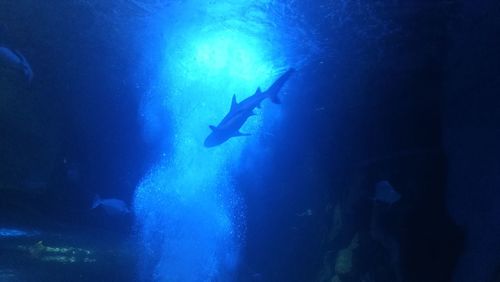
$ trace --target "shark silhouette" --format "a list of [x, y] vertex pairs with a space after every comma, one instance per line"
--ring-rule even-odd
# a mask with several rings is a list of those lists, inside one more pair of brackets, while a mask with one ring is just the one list
[[224, 143], [232, 137], [241, 136], [249, 136], [250, 134], [239, 132], [240, 129], [249, 117], [255, 115], [253, 111], [256, 107], [260, 108], [261, 101], [269, 97], [273, 103], [279, 104], [280, 100], [278, 94], [280, 90], [289, 78], [295, 71], [293, 68], [290, 68], [279, 77], [266, 91], [262, 92], [260, 87], [256, 90], [255, 94], [238, 103], [234, 94], [233, 96], [230, 111], [217, 126], [210, 125], [209, 127], [212, 131], [204, 142], [204, 147], [213, 147]]

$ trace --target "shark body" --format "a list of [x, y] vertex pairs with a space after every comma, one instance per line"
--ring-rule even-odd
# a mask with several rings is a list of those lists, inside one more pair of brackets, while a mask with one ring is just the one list
[[255, 115], [253, 111], [256, 107], [260, 108], [261, 102], [267, 98], [270, 98], [273, 103], [279, 104], [280, 100], [278, 94], [281, 89], [286, 82], [295, 71], [293, 68], [290, 68], [279, 77], [266, 91], [262, 92], [260, 87], [256, 90], [255, 94], [238, 103], [234, 94], [233, 96], [230, 111], [217, 126], [210, 125], [209, 127], [212, 131], [205, 140], [204, 145], [206, 147], [213, 147], [221, 144], [233, 137], [240, 136], [247, 136], [251, 134], [240, 133], [240, 129], [249, 117]]

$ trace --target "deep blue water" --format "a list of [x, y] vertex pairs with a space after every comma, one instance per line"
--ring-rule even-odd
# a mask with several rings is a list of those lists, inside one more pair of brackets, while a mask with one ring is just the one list
[[[500, 115], [500, 58], [499, 54], [500, 6], [496, 1], [355, 1], [231, 0], [225, 1], [141, 0], [70, 0], [66, 1], [0, 0], [0, 55], [16, 50], [25, 57], [34, 74], [31, 83], [13, 62], [0, 61], [0, 281], [224, 281], [305, 281], [417, 281], [500, 282]], [[203, 147], [204, 140], [229, 111], [233, 94], [239, 103], [258, 89], [266, 90], [289, 67], [296, 70], [279, 93], [281, 105], [266, 99], [240, 129], [251, 136], [234, 137], [214, 148]], [[122, 202], [128, 211], [119, 212], [103, 203], [92, 209], [96, 197]], [[377, 184], [386, 183], [375, 194]]]

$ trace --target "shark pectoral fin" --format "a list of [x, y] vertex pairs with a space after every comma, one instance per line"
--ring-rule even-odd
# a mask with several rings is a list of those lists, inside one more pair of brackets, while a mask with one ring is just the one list
[[217, 129], [215, 126], [211, 125], [209, 125], [209, 127], [212, 131], [216, 131]]
[[244, 133], [237, 131], [234, 136], [234, 137], [245, 136], [249, 136], [252, 134], [246, 133]]

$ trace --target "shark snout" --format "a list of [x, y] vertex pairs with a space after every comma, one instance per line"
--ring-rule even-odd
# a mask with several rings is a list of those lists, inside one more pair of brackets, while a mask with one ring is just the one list
[[220, 143], [217, 142], [217, 138], [213, 135], [215, 134], [211, 134], [205, 139], [204, 144], [204, 146], [208, 148], [216, 146], [220, 144]]
[[204, 142], [204, 146], [208, 148], [217, 146], [223, 143], [229, 139], [229, 137], [224, 134], [223, 133], [216, 130], [215, 130], [206, 138]]

